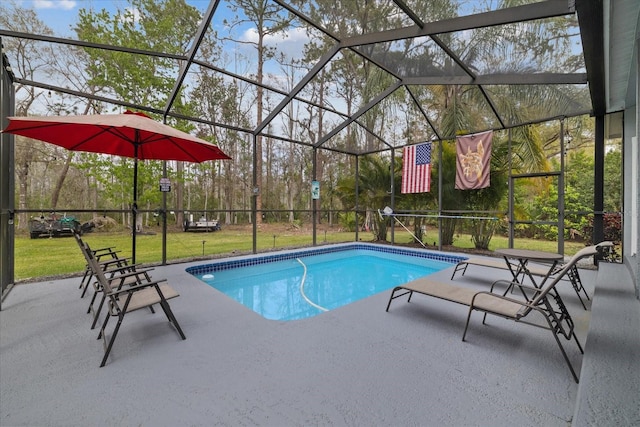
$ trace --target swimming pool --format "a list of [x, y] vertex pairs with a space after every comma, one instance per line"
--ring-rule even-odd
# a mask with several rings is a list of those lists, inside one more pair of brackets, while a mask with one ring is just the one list
[[314, 316], [389, 289], [395, 286], [452, 266], [464, 257], [420, 250], [402, 249], [393, 246], [358, 243], [317, 248], [238, 258], [188, 268], [187, 272], [266, 318], [274, 320], [295, 320]]

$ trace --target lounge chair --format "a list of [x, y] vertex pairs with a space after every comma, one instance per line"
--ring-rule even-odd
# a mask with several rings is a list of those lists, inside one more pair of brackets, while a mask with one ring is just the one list
[[[166, 280], [142, 281], [134, 285], [122, 286], [123, 278], [129, 275], [135, 276], [137, 272], [127, 273], [111, 278], [107, 278], [94, 257], [90, 257], [89, 261], [108, 301], [108, 310], [98, 336], [103, 341], [105, 353], [99, 367], [104, 367], [125, 316], [127, 313], [159, 304], [169, 321], [176, 329], [182, 339], [186, 338], [167, 301], [180, 295], [167, 284]], [[106, 329], [111, 317], [117, 317], [117, 323], [112, 332], [110, 338], [107, 342]]]
[[[515, 263], [510, 266], [502, 259], [483, 258], [471, 257], [457, 263], [452, 273], [451, 279], [454, 279], [456, 273], [461, 272], [461, 277], [465, 274], [469, 265], [506, 270], [516, 271], [518, 267]], [[583, 308], [588, 310], [582, 298], [581, 292], [587, 300], [590, 300], [589, 296], [584, 287], [576, 264], [567, 273], [564, 279], [570, 282]], [[549, 275], [549, 266], [529, 263], [527, 266], [528, 273], [533, 276], [542, 277], [548, 277], [552, 278], [557, 275], [561, 271], [564, 264], [557, 265]], [[611, 249], [614, 246], [612, 242], [605, 241], [597, 245], [600, 254], [603, 259], [608, 259]], [[520, 282], [524, 279], [524, 273], [522, 278], [517, 280]]]
[[[483, 311], [485, 315], [483, 319], [483, 325], [486, 319], [486, 313], [551, 330], [575, 381], [579, 381], [574, 369], [559, 339], [560, 334], [567, 340], [574, 339], [581, 353], [583, 349], [575, 334], [573, 321], [555, 287], [574, 266], [581, 259], [598, 254], [598, 245], [584, 248], [574, 255], [551, 280], [546, 281], [541, 289], [519, 283], [500, 280], [493, 284], [490, 291], [484, 291], [431, 280], [427, 276], [396, 287], [392, 290], [386, 310], [388, 312], [392, 301], [407, 294], [409, 303], [414, 292], [468, 306], [469, 310], [462, 339], [465, 340], [472, 311]], [[537, 312], [543, 315], [546, 321], [546, 326], [533, 323], [528, 320], [528, 315], [533, 312]], [[523, 291], [523, 295], [530, 295], [519, 299], [506, 296], [510, 287], [518, 287]], [[494, 286], [500, 284], [507, 284], [507, 291], [503, 294], [493, 293]]]
[[[503, 259], [479, 258], [471, 257], [457, 263], [452, 274], [451, 279], [455, 278], [456, 273], [460, 272], [463, 277], [469, 265], [505, 270], [509, 270], [509, 267]], [[575, 266], [568, 273], [565, 279], [570, 282], [582, 306], [586, 310], [587, 308], [582, 298], [581, 293], [583, 293], [586, 299], [590, 299], [582, 283], [577, 266]], [[549, 274], [551, 278], [560, 271], [563, 265], [558, 265], [550, 274], [548, 266], [531, 264], [528, 264], [527, 269], [530, 275], [540, 277], [545, 277]], [[514, 270], [517, 269], [517, 265], [512, 264]], [[524, 277], [518, 279], [520, 282]]]

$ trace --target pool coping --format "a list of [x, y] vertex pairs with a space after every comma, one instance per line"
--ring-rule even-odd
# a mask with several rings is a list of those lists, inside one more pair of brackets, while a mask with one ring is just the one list
[[[407, 248], [400, 248], [386, 245], [357, 242], [332, 244], [319, 247], [294, 249], [243, 256], [231, 259], [223, 259], [185, 268], [185, 272], [223, 293], [228, 297], [251, 310], [267, 320], [278, 321], [295, 321], [313, 317], [370, 296], [372, 293], [357, 298], [351, 293], [347, 293], [349, 300], [345, 301], [344, 296], [336, 300], [329, 298], [323, 293], [328, 304], [319, 305], [307, 297], [304, 290], [307, 273], [306, 262], [316, 256], [334, 255], [341, 258], [357, 254], [377, 259], [379, 263], [394, 256], [402, 256], [402, 261], [424, 267], [427, 262], [437, 263], [441, 267], [424, 271], [424, 274], [432, 274], [436, 271], [452, 267], [465, 258], [457, 255]], [[274, 268], [290, 268], [290, 261], [297, 261], [303, 265], [304, 269], [300, 284], [294, 286], [299, 288], [300, 298], [307, 303], [303, 307], [296, 304], [290, 305], [283, 301], [278, 307], [289, 307], [285, 310], [271, 310], [264, 308], [273, 305], [260, 303], [256, 304], [252, 296], [248, 302], [240, 295], [245, 295], [247, 285], [251, 290], [247, 293], [253, 296], [256, 286], [270, 288], [271, 282], [267, 279], [263, 280], [262, 276], [256, 281], [256, 272], [241, 277], [250, 277], [250, 283], [233, 280], [213, 281], [214, 273], [242, 271], [247, 268], [256, 267], [268, 267], [270, 272]], [[410, 281], [412, 277], [407, 277], [400, 281], [394, 281], [391, 277], [383, 282], [386, 287], [376, 290], [375, 293], [386, 291], [392, 287]], [[364, 288], [359, 281], [355, 288]], [[344, 283], [339, 288], [344, 289]], [[370, 289], [370, 284], [364, 289]], [[282, 266], [283, 261], [287, 267]], [[256, 294], [262, 295], [261, 291]]]
[[352, 242], [327, 245], [321, 247], [294, 249], [257, 254], [239, 256], [238, 258], [209, 261], [205, 264], [185, 268], [187, 273], [195, 276], [218, 271], [267, 263], [293, 259], [303, 256], [318, 255], [349, 250], [360, 250], [360, 249], [378, 252], [412, 256], [446, 262], [454, 264], [468, 258], [463, 256], [436, 251], [399, 247], [374, 243]]

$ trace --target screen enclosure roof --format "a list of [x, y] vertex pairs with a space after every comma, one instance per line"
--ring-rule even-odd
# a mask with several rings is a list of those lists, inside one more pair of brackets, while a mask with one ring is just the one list
[[[423, 141], [453, 139], [456, 135], [509, 128], [606, 110], [603, 77], [593, 65], [602, 60], [602, 28], [598, 28], [597, 16], [603, 13], [587, 1], [549, 0], [545, 1], [389, 0], [348, 2], [263, 0], [262, 32], [257, 31], [256, 9], [242, 9], [241, 2], [214, 1], [190, 2], [201, 18], [186, 43], [166, 52], [141, 43], [121, 44], [0, 29], [3, 45], [12, 40], [25, 40], [63, 48], [111, 52], [115, 62], [135, 61], [155, 67], [172, 84], [139, 101], [124, 100], [109, 86], [89, 88], [70, 72], [56, 76], [22, 75], [13, 70], [15, 82], [38, 90], [98, 101], [116, 111], [132, 108], [154, 113], [168, 120], [183, 119], [192, 122], [200, 134], [207, 133], [222, 138], [233, 132], [247, 138], [258, 136], [356, 155], [388, 150]], [[205, 78], [224, 88], [223, 93], [203, 91]], [[235, 113], [220, 107], [226, 96], [234, 102]], [[130, 87], [130, 93], [147, 93], [147, 87]], [[257, 49], [260, 39], [265, 50], [261, 61]], [[183, 106], [196, 100], [199, 107], [188, 109]], [[6, 49], [8, 64], [17, 62]], [[106, 79], [112, 68], [105, 67]]]

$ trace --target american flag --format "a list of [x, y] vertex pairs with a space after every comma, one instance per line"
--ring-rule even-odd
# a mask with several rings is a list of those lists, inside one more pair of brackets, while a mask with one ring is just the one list
[[404, 147], [403, 152], [403, 165], [401, 193], [418, 193], [430, 191], [431, 153], [431, 142]]

